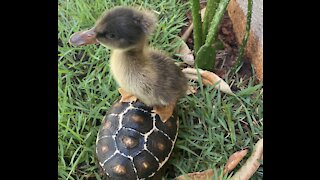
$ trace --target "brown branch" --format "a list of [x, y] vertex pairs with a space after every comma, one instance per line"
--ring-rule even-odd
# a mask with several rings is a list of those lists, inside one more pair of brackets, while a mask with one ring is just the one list
[[[220, 86], [220, 90], [225, 93], [232, 95], [234, 95], [234, 94], [231, 90], [230, 86], [222, 79], [218, 76], [212, 72], [203, 70], [202, 69], [198, 69], [202, 79], [203, 84], [207, 86], [208, 86], [212, 85], [216, 83], [218, 84], [215, 87], [217, 90]], [[197, 70], [194, 68], [185, 68], [182, 70], [188, 79], [200, 81], [198, 79], [197, 73]]]
[[230, 180], [248, 180], [256, 171], [259, 167], [260, 166], [260, 162], [259, 161], [263, 159], [263, 139], [260, 139], [256, 144], [254, 148], [254, 150], [252, 154], [248, 159], [244, 165], [232, 176]]
[[247, 154], [248, 150], [249, 149], [245, 149], [240, 151], [239, 151], [231, 155], [227, 161], [227, 162], [224, 168], [224, 174], [231, 172], [239, 163], [245, 156]]
[[203, 180], [212, 179], [212, 178], [214, 174], [212, 169], [208, 169], [208, 170], [200, 172], [189, 173], [184, 175], [181, 175], [175, 178], [177, 180]]

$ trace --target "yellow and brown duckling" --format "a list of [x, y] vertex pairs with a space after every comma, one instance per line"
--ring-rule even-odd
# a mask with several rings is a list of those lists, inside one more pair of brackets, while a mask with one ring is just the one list
[[72, 44], [79, 46], [83, 45], [99, 43], [104, 46], [112, 49], [110, 60], [110, 69], [116, 81], [120, 87], [119, 91], [122, 96], [121, 102], [130, 102], [138, 99], [150, 107], [154, 107], [154, 111], [160, 116], [162, 121], [166, 122], [172, 114], [177, 101], [181, 96], [185, 95], [187, 88], [187, 79], [179, 68], [172, 59], [160, 52], [149, 47], [147, 41], [148, 35], [153, 32], [157, 20], [153, 13], [146, 11], [142, 11], [129, 7], [116, 7], [103, 14], [97, 21], [94, 27], [89, 30], [80, 32], [73, 34], [69, 41]]

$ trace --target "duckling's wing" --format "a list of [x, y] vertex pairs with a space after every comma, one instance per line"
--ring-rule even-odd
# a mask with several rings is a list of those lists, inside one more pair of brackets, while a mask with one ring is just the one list
[[155, 88], [159, 90], [155, 93], [168, 101], [171, 101], [172, 99], [176, 99], [185, 94], [185, 93], [187, 89], [187, 79], [181, 70], [174, 62], [174, 60], [163, 54], [158, 52], [152, 52], [151, 54], [151, 58], [152, 62], [154, 65], [157, 76], [157, 86], [160, 88]]

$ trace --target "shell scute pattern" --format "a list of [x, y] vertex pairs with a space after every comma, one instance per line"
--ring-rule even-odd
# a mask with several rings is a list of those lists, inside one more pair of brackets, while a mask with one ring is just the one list
[[141, 102], [137, 101], [138, 102], [126, 103], [122, 103], [116, 102], [111, 108], [105, 117], [99, 131], [96, 143], [96, 154], [100, 165], [109, 179], [125, 179], [129, 180], [134, 179], [147, 179], [153, 176], [166, 162], [169, 158], [176, 140], [178, 128], [178, 118], [174, 115], [165, 123], [163, 123], [158, 115], [152, 112], [152, 108], [147, 106]]
[[146, 112], [136, 109], [132, 109], [127, 112], [122, 122], [124, 127], [131, 128], [137, 130], [138, 132], [145, 133], [151, 130], [153, 126], [153, 121], [151, 116], [150, 113]]
[[99, 138], [100, 138], [104, 136], [111, 136], [115, 134], [118, 131], [119, 127], [119, 117], [115, 115], [111, 114], [105, 116], [104, 121], [103, 119], [102, 125], [100, 129], [99, 136], [98, 134]]
[[135, 156], [142, 151], [144, 142], [143, 136], [137, 132], [129, 129], [123, 128], [118, 132], [118, 133], [115, 139], [116, 139], [116, 143], [119, 150], [119, 151], [128, 156], [134, 157]]
[[175, 119], [171, 118], [167, 121], [164, 124], [161, 120], [159, 116], [155, 116], [156, 120], [155, 122], [157, 127], [160, 131], [164, 132], [164, 134], [168, 135], [171, 140], [173, 140], [175, 138], [176, 134], [175, 130], [178, 128]]
[[164, 161], [167, 156], [170, 152], [172, 146], [172, 142], [164, 135], [159, 131], [153, 131], [149, 136], [147, 140], [147, 146], [148, 150], [152, 152], [158, 159], [160, 163]]

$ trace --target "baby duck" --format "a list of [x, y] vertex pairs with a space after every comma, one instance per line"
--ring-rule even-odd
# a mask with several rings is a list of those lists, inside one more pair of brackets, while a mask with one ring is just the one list
[[147, 46], [147, 37], [153, 32], [157, 20], [153, 13], [146, 11], [140, 11], [130, 7], [115, 7], [102, 15], [97, 21], [94, 27], [90, 30], [74, 33], [70, 38], [69, 42], [77, 46], [99, 43], [104, 46], [111, 49], [110, 66], [111, 72], [114, 78], [120, 87], [119, 91], [122, 97], [120, 102], [130, 102], [138, 99], [148, 106], [153, 107], [153, 111], [158, 114], [163, 122], [166, 122], [171, 116], [177, 101], [181, 97], [186, 94], [187, 86], [187, 79], [180, 69], [171, 58], [152, 48]]

